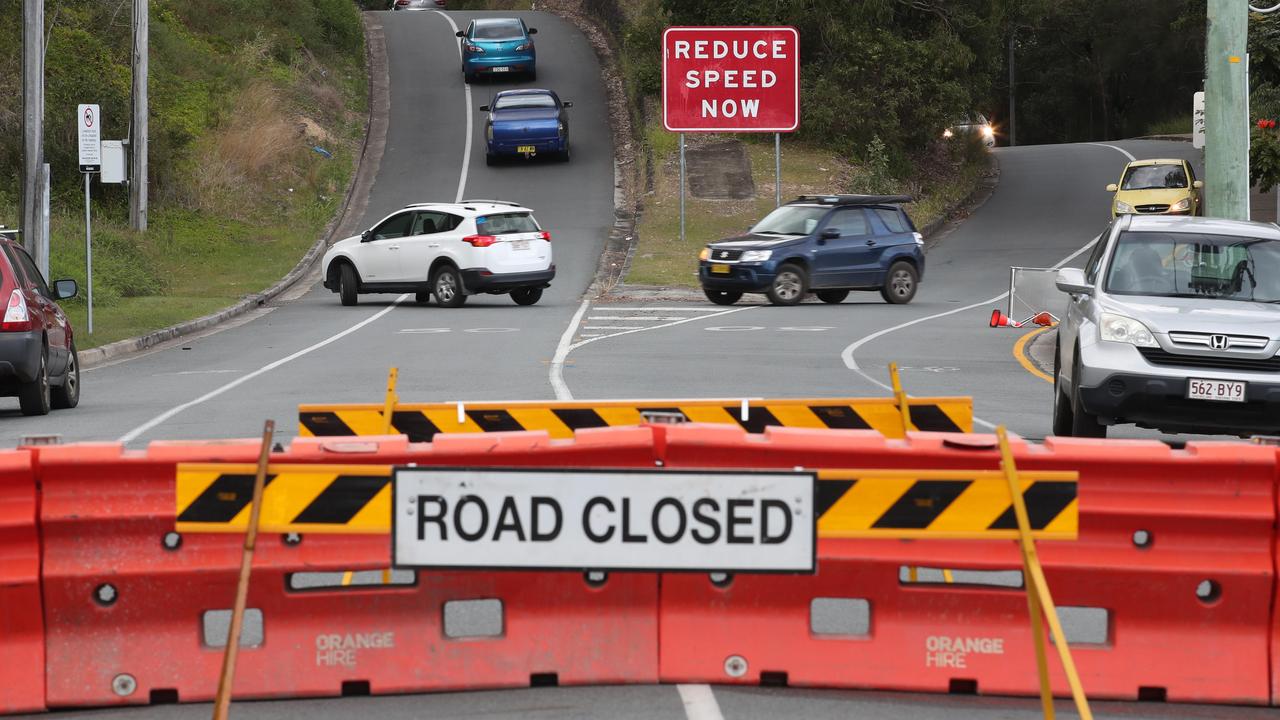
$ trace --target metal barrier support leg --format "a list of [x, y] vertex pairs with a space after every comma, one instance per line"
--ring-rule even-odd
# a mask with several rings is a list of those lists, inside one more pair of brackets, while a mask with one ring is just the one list
[[1002, 466], [1008, 482], [1019, 531], [1019, 541], [1023, 561], [1025, 582], [1040, 681], [1042, 706], [1046, 720], [1054, 719], [1053, 697], [1049, 681], [1042, 618], [1047, 619], [1056, 646], [1081, 720], [1092, 720], [1092, 715], [1057, 614], [1038, 556], [1031, 530], [1027, 511], [1005, 427], [1001, 425], [996, 430], [1002, 457]]
[[398, 368], [392, 367], [389, 372], [383, 412], [384, 420], [385, 424], [384, 429], [384, 434], [392, 435], [393, 427], [393, 417], [398, 398], [396, 391], [398, 372]]
[[891, 378], [892, 390], [900, 412], [902, 420], [904, 437], [906, 433], [914, 429], [911, 423], [907, 394], [903, 388], [896, 363], [892, 362], [888, 365]]

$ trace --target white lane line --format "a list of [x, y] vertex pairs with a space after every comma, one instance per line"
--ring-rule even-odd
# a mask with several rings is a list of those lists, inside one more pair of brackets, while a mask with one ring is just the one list
[[651, 321], [655, 322], [662, 321], [672, 321], [686, 319], [682, 316], [588, 316], [587, 321]]
[[[473, 125], [472, 93], [470, 84], [464, 80], [464, 85], [466, 125], [463, 157], [461, 171], [455, 201], [460, 203], [464, 198], [472, 147]], [[441, 11], [434, 11], [446, 20], [455, 34], [458, 32], [458, 26], [449, 15]], [[461, 44], [458, 44], [459, 59], [461, 60]]]
[[587, 330], [603, 330], [607, 331], [626, 330], [634, 330], [641, 329], [649, 326], [624, 326], [602, 325], [598, 326], [586, 325], [581, 328]]
[[376, 321], [391, 312], [396, 306], [410, 298], [409, 293], [400, 296], [389, 306], [360, 322], [346, 329], [308, 347], [270, 363], [254, 371], [215, 389], [195, 399], [174, 407], [131, 430], [119, 438], [119, 442], [128, 443], [184, 411], [221, 395], [251, 380], [345, 337]]
[[[563, 369], [564, 363], [572, 347], [572, 341], [583, 318], [590, 306], [591, 298], [585, 298], [567, 326], [559, 341], [549, 369], [549, 380], [557, 400], [562, 401], [572, 401], [573, 396], [563, 378]], [[603, 336], [589, 338], [593, 340]]]
[[703, 684], [678, 684], [677, 689], [683, 704], [688, 720], [723, 720], [723, 716], [710, 686]]
[[1121, 153], [1127, 157], [1130, 162], [1135, 161], [1136, 157], [1124, 149], [1114, 145], [1102, 143], [1088, 143], [1088, 144], [1112, 149]]
[[721, 312], [719, 308], [713, 307], [682, 307], [660, 306], [644, 307], [646, 306], [615, 306], [606, 304], [602, 306], [598, 306], [598, 309], [619, 312], [691, 312], [712, 313]]
[[[857, 373], [869, 382], [885, 390], [892, 390], [890, 386], [870, 376], [860, 368], [854, 356], [857, 350], [867, 343], [889, 334], [918, 324], [993, 304], [1009, 296], [1007, 291], [992, 298], [944, 312], [923, 317], [897, 325], [882, 329], [858, 339], [846, 347], [840, 354], [847, 368]], [[1060, 268], [1091, 248], [1097, 240], [1096, 238], [1052, 266], [1053, 269]], [[975, 416], [973, 422], [994, 429], [996, 425]]]

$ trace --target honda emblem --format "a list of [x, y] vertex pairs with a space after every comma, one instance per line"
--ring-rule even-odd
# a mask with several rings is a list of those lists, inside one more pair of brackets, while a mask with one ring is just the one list
[[1230, 345], [1230, 341], [1227, 335], [1218, 334], [1210, 335], [1210, 347], [1215, 350], [1226, 350]]

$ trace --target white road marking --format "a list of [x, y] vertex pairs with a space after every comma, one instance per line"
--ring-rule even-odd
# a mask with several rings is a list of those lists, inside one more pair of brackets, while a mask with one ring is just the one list
[[[471, 153], [473, 130], [473, 115], [471, 86], [464, 79], [464, 85], [466, 125], [463, 157], [461, 171], [455, 202], [461, 202], [464, 198]], [[455, 34], [457, 33], [459, 28], [452, 18], [444, 12], [438, 10], [434, 11], [446, 20]], [[458, 45], [459, 59], [462, 59], [460, 43]]]
[[158, 373], [153, 376], [157, 377], [174, 375], [178, 376], [195, 375], [220, 374], [234, 374], [242, 371], [231, 369], [223, 369], [219, 370], [203, 370], [183, 371], [168, 373]]
[[587, 330], [604, 330], [608, 331], [613, 330], [632, 330], [641, 329], [649, 326], [620, 326], [604, 325], [602, 326], [582, 326], [582, 329]]
[[620, 306], [604, 305], [597, 308], [603, 310], [622, 312], [692, 312], [715, 313], [722, 311], [717, 307], [682, 307], [660, 306], [647, 307], [639, 306]]
[[586, 320], [593, 321], [671, 321], [684, 319], [684, 316], [645, 316], [588, 316]]
[[128, 443], [184, 411], [221, 395], [251, 380], [332, 343], [355, 332], [385, 316], [410, 297], [408, 293], [395, 298], [392, 304], [358, 323], [323, 340], [283, 358], [279, 359], [190, 401], [174, 407], [124, 434], [119, 438], [119, 442]]
[[398, 334], [434, 334], [451, 332], [451, 328], [406, 328], [400, 330]]
[[1102, 143], [1088, 143], [1088, 144], [1112, 149], [1121, 153], [1127, 157], [1130, 162], [1135, 161], [1136, 157], [1124, 149], [1114, 145]]
[[471, 333], [499, 333], [518, 332], [520, 328], [502, 327], [484, 327], [480, 328], [463, 329], [462, 332]]
[[[880, 330], [862, 337], [850, 344], [842, 351], [841, 356], [846, 367], [862, 376], [865, 380], [887, 391], [893, 390], [890, 386], [873, 378], [861, 369], [854, 356], [857, 350], [865, 344], [889, 334], [924, 322], [991, 305], [1007, 297], [1010, 294], [1006, 291], [992, 298], [947, 311], [919, 318]], [[1063, 266], [1088, 250], [1094, 245], [1096, 238], [1052, 266], [1055, 270]], [[974, 423], [994, 429], [996, 425], [975, 416]]]
[[761, 330], [765, 330], [764, 326], [713, 326], [704, 328], [705, 331], [720, 332], [747, 332]]
[[723, 720], [723, 716], [710, 686], [703, 684], [678, 684], [677, 689], [683, 704], [688, 720]]
[[777, 330], [782, 331], [809, 332], [819, 332], [834, 329], [834, 327], [826, 326], [785, 326], [777, 328]]

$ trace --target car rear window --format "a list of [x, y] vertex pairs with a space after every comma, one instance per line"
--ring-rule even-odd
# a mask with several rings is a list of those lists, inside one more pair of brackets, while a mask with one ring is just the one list
[[483, 235], [496, 235], [531, 232], [541, 230], [530, 213], [526, 212], [518, 213], [502, 213], [480, 216], [476, 218], [477, 231]]
[[891, 233], [904, 233], [909, 231], [900, 213], [896, 210], [885, 208], [875, 208], [874, 211]]
[[475, 24], [472, 37], [479, 40], [503, 40], [520, 39], [524, 37], [524, 31], [520, 22], [516, 20], [506, 20]]
[[555, 98], [548, 94], [539, 93], [537, 94], [522, 94], [499, 96], [493, 105], [493, 110], [502, 110], [522, 108], [556, 108]]

